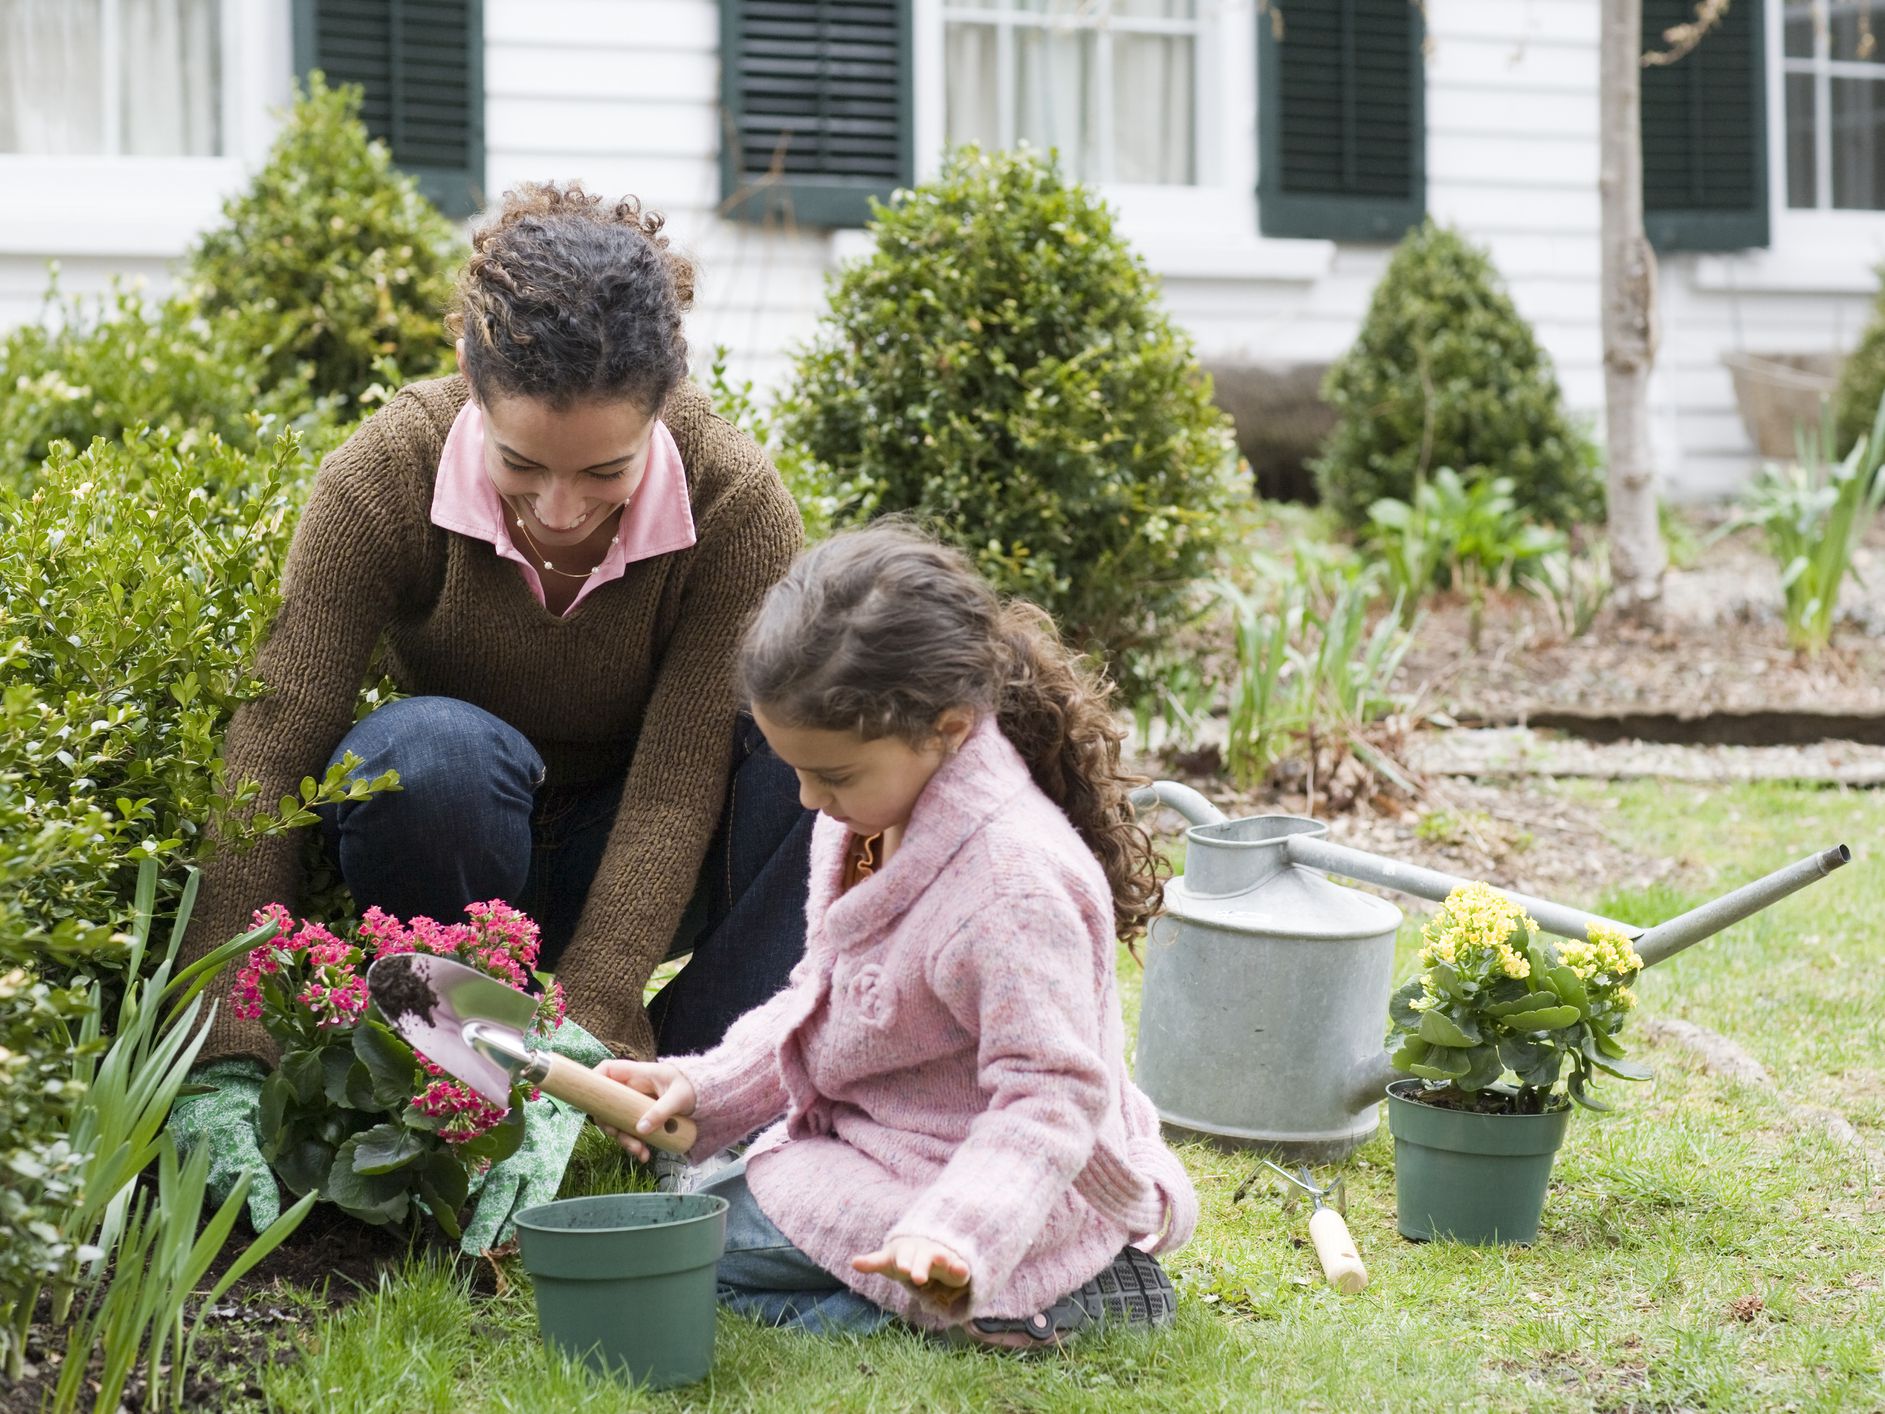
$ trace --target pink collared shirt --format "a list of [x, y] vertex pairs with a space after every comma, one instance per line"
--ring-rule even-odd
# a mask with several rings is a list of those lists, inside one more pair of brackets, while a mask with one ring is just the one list
[[[694, 546], [696, 538], [684, 468], [678, 447], [665, 424], [657, 420], [651, 440], [644, 475], [629, 503], [623, 508], [616, 533], [603, 560], [589, 576], [563, 614], [570, 614], [598, 587], [623, 576], [629, 564]], [[483, 466], [484, 431], [480, 409], [468, 401], [455, 419], [441, 453], [430, 515], [432, 525], [492, 544], [498, 555], [516, 563], [536, 600], [547, 607], [539, 571], [513, 544], [506, 529], [505, 505]]]

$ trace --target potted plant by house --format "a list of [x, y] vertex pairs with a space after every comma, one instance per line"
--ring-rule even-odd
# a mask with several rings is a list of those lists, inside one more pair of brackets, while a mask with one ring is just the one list
[[1514, 901], [1485, 884], [1471, 884], [1454, 890], [1422, 932], [1421, 971], [1398, 989], [1390, 1002], [1396, 1066], [1414, 1077], [1389, 1086], [1389, 1125], [1395, 1141], [1399, 1231], [1416, 1240], [1445, 1237], [1471, 1243], [1528, 1243], [1536, 1237], [1552, 1164], [1576, 1102], [1590, 1109], [1606, 1109], [1589, 1091], [1597, 1072], [1642, 1081], [1649, 1071], [1628, 1058], [1616, 1035], [1636, 1001], [1630, 986], [1643, 964], [1623, 932], [1594, 924], [1586, 940], [1550, 941]]

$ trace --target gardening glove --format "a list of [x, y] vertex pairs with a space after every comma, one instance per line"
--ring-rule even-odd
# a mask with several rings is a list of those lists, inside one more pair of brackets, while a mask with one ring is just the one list
[[172, 1106], [168, 1129], [182, 1158], [201, 1145], [207, 1145], [210, 1156], [207, 1190], [212, 1211], [222, 1204], [243, 1174], [251, 1176], [246, 1206], [252, 1226], [259, 1234], [279, 1217], [280, 1201], [276, 1180], [260, 1149], [257, 1121], [265, 1072], [257, 1062], [239, 1058], [211, 1062], [190, 1072], [190, 1083], [214, 1086], [208, 1093], [180, 1097]]
[[[525, 1136], [517, 1151], [474, 1180], [474, 1207], [461, 1239], [461, 1251], [473, 1255], [500, 1245], [513, 1237], [516, 1212], [555, 1199], [586, 1116], [583, 1111], [544, 1094], [525, 1104]], [[609, 1057], [608, 1049], [572, 1020], [565, 1020], [548, 1041], [547, 1049], [589, 1067]]]

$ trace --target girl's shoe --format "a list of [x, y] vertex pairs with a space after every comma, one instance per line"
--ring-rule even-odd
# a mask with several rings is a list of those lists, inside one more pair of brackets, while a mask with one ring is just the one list
[[960, 1328], [972, 1342], [1011, 1349], [1042, 1350], [1054, 1348], [1101, 1325], [1120, 1324], [1150, 1328], [1166, 1326], [1176, 1317], [1176, 1297], [1172, 1282], [1150, 1254], [1128, 1245], [1093, 1279], [1059, 1299], [1050, 1307], [1025, 1318], [979, 1318]]
[[655, 1179], [655, 1191], [669, 1193], [693, 1193], [712, 1177], [741, 1160], [747, 1145], [742, 1142], [691, 1164], [685, 1157], [659, 1150], [654, 1151], [651, 1164]]

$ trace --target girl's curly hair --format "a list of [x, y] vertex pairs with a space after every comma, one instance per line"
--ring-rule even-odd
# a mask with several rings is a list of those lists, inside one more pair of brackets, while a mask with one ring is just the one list
[[1159, 903], [1163, 862], [1136, 818], [1128, 793], [1144, 779], [1121, 770], [1120, 749], [1125, 734], [1108, 706], [1112, 688], [1063, 644], [1049, 615], [1026, 600], [1002, 601], [964, 555], [901, 523], [881, 523], [835, 536], [803, 554], [765, 599], [744, 640], [739, 665], [743, 690], [769, 715], [795, 727], [857, 732], [867, 740], [893, 736], [916, 748], [934, 741], [937, 718], [951, 706], [996, 712], [999, 726], [1028, 764], [1036, 784], [1062, 809], [1101, 864], [1111, 887], [1118, 936], [1128, 940], [1143, 930]]
[[475, 228], [446, 323], [463, 342], [467, 375], [481, 402], [504, 396], [528, 396], [559, 406], [626, 397], [652, 417], [688, 369], [682, 316], [693, 301], [695, 268], [662, 234], [665, 219], [630, 196], [610, 203], [572, 183], [527, 183], [512, 191]]

